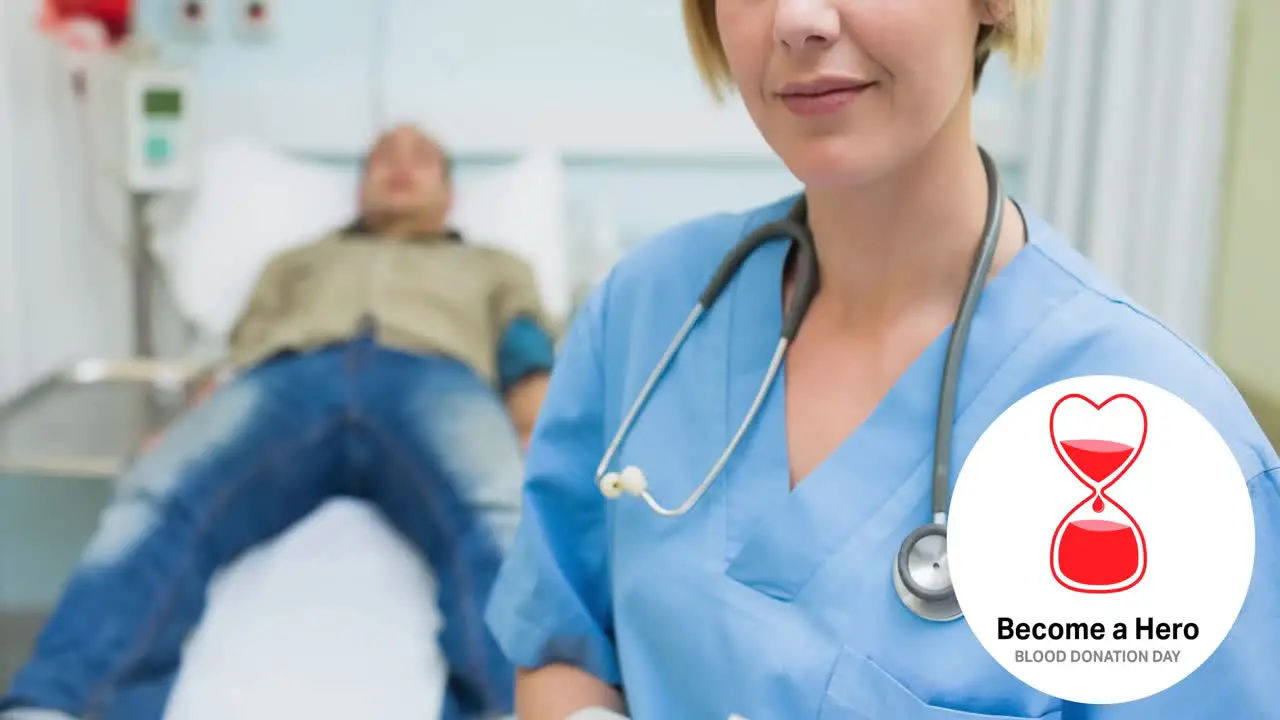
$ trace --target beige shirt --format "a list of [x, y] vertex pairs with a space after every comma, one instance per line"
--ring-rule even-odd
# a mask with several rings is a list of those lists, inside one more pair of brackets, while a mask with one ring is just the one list
[[528, 264], [510, 253], [441, 235], [412, 239], [388, 239], [368, 235], [338, 234], [277, 256], [264, 268], [245, 311], [231, 333], [230, 361], [240, 370], [289, 351], [304, 351], [351, 339], [369, 327], [382, 345], [414, 353], [446, 355], [466, 363], [487, 380], [496, 385], [498, 342], [510, 323], [518, 317], [528, 317], [547, 328], [535, 278]]

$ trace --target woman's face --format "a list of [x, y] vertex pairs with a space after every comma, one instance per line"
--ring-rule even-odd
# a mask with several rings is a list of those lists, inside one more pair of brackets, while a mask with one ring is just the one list
[[990, 22], [986, 0], [716, 0], [716, 19], [730, 70], [747, 108], [768, 143], [802, 182], [810, 187], [859, 185], [892, 171], [922, 149], [958, 111], [968, 113], [975, 44], [981, 23]]

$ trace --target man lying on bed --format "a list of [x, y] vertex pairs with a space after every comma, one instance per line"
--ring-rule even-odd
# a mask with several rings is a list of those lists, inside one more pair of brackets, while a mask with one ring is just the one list
[[448, 158], [436, 143], [416, 129], [401, 126], [380, 138], [367, 160], [358, 222], [344, 232], [276, 258], [266, 267], [232, 338], [232, 358], [240, 372], [175, 424], [130, 470], [37, 646], [34, 657], [16, 678], [0, 718], [64, 717], [20, 710], [50, 709], [78, 718], [160, 719], [185, 639], [200, 619], [210, 576], [252, 547], [281, 533], [336, 495], [367, 497], [423, 554], [436, 576], [444, 625], [440, 642], [450, 668], [443, 717], [485, 717], [512, 711], [513, 670], [487, 632], [481, 613], [505, 545], [517, 525], [521, 467], [520, 438], [527, 437], [542, 398], [553, 352], [531, 270], [511, 255], [471, 244], [444, 227], [451, 196]]

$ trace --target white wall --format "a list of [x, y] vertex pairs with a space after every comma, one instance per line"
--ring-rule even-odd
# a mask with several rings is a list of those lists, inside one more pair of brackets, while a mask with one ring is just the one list
[[[160, 42], [167, 58], [194, 68], [202, 85], [207, 135], [250, 134], [308, 151], [349, 158], [359, 153], [379, 125], [402, 119], [420, 120], [441, 133], [454, 150], [472, 158], [542, 142], [570, 151], [569, 192], [575, 204], [592, 212], [608, 210], [627, 243], [695, 215], [760, 203], [796, 189], [795, 181], [768, 153], [735, 104], [718, 111], [704, 93], [692, 69], [675, 0], [602, 5], [596, 0], [472, 0], [444, 3], [415, 0], [275, 0], [276, 25], [266, 41], [247, 41], [234, 32], [235, 1], [210, 0], [212, 22], [197, 40], [179, 29], [172, 0], [135, 0], [139, 26]], [[33, 30], [38, 0], [0, 0], [0, 193], [0, 396], [12, 392], [19, 384], [83, 356], [123, 355], [132, 348], [120, 197], [100, 182], [86, 194], [84, 135], [61, 55]], [[979, 125], [984, 141], [996, 145], [1015, 192], [1021, 175], [1020, 105], [999, 63], [985, 81]], [[482, 162], [462, 167], [463, 177], [486, 172], [493, 164]]]
[[[700, 85], [686, 46], [678, 1], [602, 5], [595, 0], [475, 0], [453, 4], [411, 0], [276, 0], [275, 23], [267, 42], [248, 42], [239, 37], [227, 12], [219, 12], [198, 39], [177, 30], [168, 0], [141, 0], [143, 31], [163, 41], [166, 57], [195, 67], [204, 87], [210, 136], [246, 132], [296, 149], [342, 157], [360, 153], [375, 128], [400, 120], [417, 120], [438, 133], [462, 160], [463, 178], [492, 169], [492, 162], [467, 162], [502, 155], [534, 145], [551, 145], [568, 156], [570, 196], [576, 206], [594, 214], [602, 207], [622, 225], [621, 236], [631, 242], [671, 224], [712, 211], [751, 206], [796, 190], [796, 183], [770, 153], [735, 100], [717, 108]], [[1022, 162], [1021, 104], [1003, 62], [996, 61], [984, 82], [978, 132], [1004, 162], [1010, 187], [1019, 187]]]
[[[184, 29], [170, 0], [140, 0], [137, 10], [141, 32], [159, 44], [166, 60], [195, 67], [210, 101], [204, 109], [215, 134], [245, 132], [266, 135], [286, 146], [342, 154], [358, 153], [375, 127], [401, 118], [429, 124], [458, 153], [522, 149], [533, 143], [549, 143], [569, 153], [721, 156], [725, 154], [767, 156], [769, 151], [736, 101], [718, 108], [701, 86], [688, 54], [678, 1], [602, 5], [598, 0], [547, 0], [537, 3], [500, 0], [436, 3], [417, 0], [277, 0], [271, 4], [275, 21], [264, 38], [238, 33], [231, 2], [210, 2], [211, 20], [198, 34]], [[1018, 134], [986, 132], [988, 142], [1002, 143]], [[1018, 118], [999, 112], [1001, 130]], [[999, 96], [1002, 78], [998, 68], [991, 83]]]

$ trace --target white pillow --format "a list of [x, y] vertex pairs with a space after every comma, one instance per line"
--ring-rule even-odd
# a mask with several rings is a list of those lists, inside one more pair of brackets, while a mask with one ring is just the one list
[[205, 333], [221, 338], [227, 334], [241, 312], [261, 269], [275, 255], [310, 241], [352, 220], [356, 210], [356, 173], [316, 163], [301, 162], [258, 142], [234, 140], [211, 147], [204, 156], [194, 195], [184, 216], [178, 222], [156, 228], [154, 247], [183, 314]]
[[504, 248], [529, 262], [538, 280], [540, 291], [548, 312], [554, 317], [563, 318], [570, 311], [573, 291], [570, 268], [572, 252], [566, 170], [559, 155], [550, 149], [537, 149], [526, 154], [509, 167], [469, 182], [460, 183], [450, 221], [454, 227], [477, 242]]
[[[354, 168], [340, 168], [294, 157], [253, 140], [233, 140], [211, 147], [205, 155], [194, 195], [185, 202], [189, 208], [174, 222], [157, 222], [154, 245], [160, 263], [170, 281], [182, 313], [207, 335], [223, 339], [239, 315], [263, 266], [275, 255], [319, 237], [349, 222], [356, 215], [358, 178]], [[571, 302], [570, 251], [564, 166], [554, 152], [543, 150], [527, 154], [507, 168], [458, 185], [452, 224], [479, 243], [501, 247], [523, 257], [533, 268], [549, 312], [558, 317], [568, 312]]]

